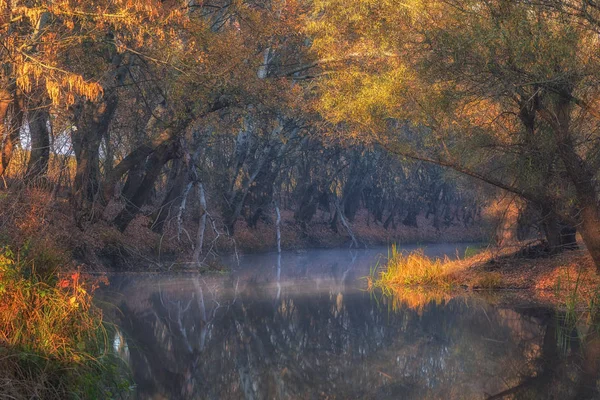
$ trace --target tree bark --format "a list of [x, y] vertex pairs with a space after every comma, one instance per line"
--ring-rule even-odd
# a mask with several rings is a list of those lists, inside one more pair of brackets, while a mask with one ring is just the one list
[[577, 154], [571, 133], [571, 117], [572, 105], [569, 94], [559, 96], [555, 106], [556, 122], [555, 128], [558, 144], [558, 153], [565, 166], [566, 172], [575, 188], [578, 203], [581, 235], [588, 250], [595, 263], [598, 272], [600, 272], [600, 211], [597, 200], [597, 191], [594, 182], [594, 172], [590, 170], [585, 161]]
[[50, 131], [48, 127], [49, 121], [49, 114], [47, 109], [40, 104], [36, 109], [28, 111], [28, 122], [31, 141], [31, 148], [30, 157], [27, 168], [26, 176], [26, 180], [31, 181], [42, 177], [46, 175], [48, 171], [50, 152]]
[[171, 142], [182, 127], [179, 126], [166, 128], [161, 134], [149, 143], [140, 145], [131, 152], [116, 165], [112, 168], [110, 173], [107, 177], [103, 186], [104, 198], [111, 198], [114, 194], [114, 188], [116, 184], [123, 176], [142, 164], [152, 153], [162, 145]]
[[207, 205], [205, 193], [203, 184], [201, 183], [197, 185], [197, 190], [200, 203], [202, 216], [200, 222], [199, 227], [197, 232], [196, 245], [194, 250], [193, 259], [194, 264], [198, 266], [200, 265], [200, 257], [203, 251], [204, 238], [205, 234], [206, 225], [207, 217]]
[[136, 191], [130, 197], [125, 199], [126, 205], [124, 209], [117, 216], [114, 221], [119, 230], [124, 231], [130, 223], [140, 211], [146, 200], [152, 191], [155, 183], [165, 163], [178, 156], [178, 143], [175, 139], [159, 146], [150, 156], [147, 162], [144, 176], [141, 183]]
[[96, 201], [99, 194], [100, 181], [99, 154], [100, 144], [104, 136], [108, 134], [109, 127], [117, 106], [117, 95], [110, 95], [98, 103], [86, 102], [81, 104], [76, 116], [76, 122], [77, 130], [72, 131], [72, 141], [77, 163], [73, 189], [73, 198], [76, 209], [80, 214], [78, 219], [86, 215], [92, 204]]
[[276, 238], [278, 254], [281, 254], [281, 214], [277, 202], [275, 202], [276, 222]]
[[0, 157], [0, 175], [4, 175], [12, 158], [14, 148], [19, 141], [21, 128], [23, 119], [22, 100], [17, 95], [15, 91], [12, 92], [7, 89], [0, 89], [0, 142], [2, 146]]
[[383, 225], [384, 229], [387, 230], [388, 230], [390, 223], [394, 224], [393, 223], [396, 211], [396, 207], [394, 206], [393, 206], [388, 217], [385, 221]]
[[[13, 101], [11, 93], [5, 89], [0, 89], [0, 141], [6, 141], [8, 134], [7, 129], [8, 123], [7, 119], [9, 107]], [[3, 175], [9, 162], [5, 162], [4, 152], [2, 152], [2, 156], [0, 162], [0, 175]]]
[[174, 169], [174, 174], [170, 176], [171, 184], [167, 183], [168, 191], [154, 219], [154, 223], [152, 228], [154, 232], [161, 233], [163, 232], [165, 224], [170, 214], [170, 211], [180, 203], [181, 196], [188, 181], [190, 182], [188, 170], [182, 161], [183, 160], [176, 160], [179, 161]]

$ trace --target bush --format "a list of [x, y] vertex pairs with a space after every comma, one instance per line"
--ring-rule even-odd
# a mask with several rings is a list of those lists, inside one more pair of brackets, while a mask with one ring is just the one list
[[[77, 271], [63, 276], [50, 272], [48, 265], [42, 266], [43, 274], [36, 272], [37, 264], [31, 259], [23, 259], [6, 247], [0, 250], [0, 378], [3, 392], [10, 398], [114, 398], [127, 388], [128, 383], [119, 377], [122, 369], [118, 358], [109, 351], [107, 332], [102, 322], [102, 311], [92, 304], [92, 294], [100, 282], [87, 280]], [[46, 259], [38, 254], [36, 260]]]

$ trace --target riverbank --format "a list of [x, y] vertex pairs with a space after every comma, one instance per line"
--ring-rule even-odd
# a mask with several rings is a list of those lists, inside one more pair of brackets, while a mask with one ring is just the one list
[[[66, 270], [71, 270], [79, 266], [87, 271], [165, 270], [195, 266], [192, 262], [196, 243], [197, 221], [191, 218], [178, 225], [175, 217], [168, 220], [162, 233], [153, 231], [151, 216], [138, 216], [123, 233], [103, 219], [106, 210], [99, 209], [86, 220], [77, 220], [68, 200], [34, 188], [27, 188], [11, 192], [0, 192], [0, 246], [9, 246], [14, 249], [20, 249], [26, 246], [34, 253], [38, 253]], [[360, 247], [372, 247], [378, 245], [428, 243], [487, 242], [493, 231], [493, 225], [487, 218], [466, 224], [458, 221], [435, 228], [433, 224], [433, 217], [417, 216], [415, 226], [407, 226], [400, 223], [386, 225], [372, 219], [365, 210], [360, 210], [349, 226]], [[249, 227], [243, 219], [238, 220], [233, 235], [228, 235], [219, 216], [211, 217], [205, 230], [203, 251], [200, 260], [205, 269], [219, 268], [219, 256], [232, 253], [259, 253], [277, 250], [277, 227], [274, 221], [260, 221], [253, 227]], [[317, 248], [338, 248], [349, 247], [352, 242], [349, 231], [340, 223], [333, 228], [326, 213], [320, 213], [305, 227], [301, 229], [291, 210], [281, 210], [281, 246], [283, 250], [295, 250]]]
[[[430, 300], [444, 301], [455, 295], [460, 295], [466, 292], [476, 292], [488, 296], [502, 295], [497, 297], [500, 302], [524, 300], [557, 308], [583, 311], [596, 308], [600, 299], [600, 277], [590, 256], [584, 249], [563, 252], [559, 254], [547, 255], [539, 254], [535, 256], [525, 254], [522, 247], [516, 245], [500, 249], [485, 249], [473, 256], [460, 260], [431, 260], [425, 257], [408, 259], [411, 255], [392, 257], [390, 262], [369, 277], [371, 287], [381, 288], [416, 306]], [[412, 271], [410, 275], [406, 271]]]

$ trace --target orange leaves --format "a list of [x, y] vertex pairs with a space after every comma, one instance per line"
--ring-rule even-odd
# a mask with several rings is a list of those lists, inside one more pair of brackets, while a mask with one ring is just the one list
[[172, 46], [178, 46], [178, 26], [182, 26], [185, 14], [179, 7], [156, 0], [101, 0], [93, 2], [78, 0], [62, 0], [52, 1], [44, 0], [32, 5], [20, 2], [10, 10], [12, 21], [29, 21], [13, 25], [11, 33], [1, 38], [4, 50], [1, 54], [0, 62], [8, 65], [19, 88], [26, 93], [31, 93], [38, 88], [43, 88], [54, 105], [67, 106], [75, 102], [77, 95], [92, 100], [102, 95], [103, 88], [99, 82], [104, 72], [110, 68], [109, 52], [130, 50], [145, 47], [143, 51], [148, 52], [147, 43], [154, 39], [167, 42]]

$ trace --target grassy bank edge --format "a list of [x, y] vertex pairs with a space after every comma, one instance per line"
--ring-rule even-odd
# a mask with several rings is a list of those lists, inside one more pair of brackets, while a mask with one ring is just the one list
[[600, 280], [590, 256], [583, 250], [567, 251], [558, 254], [541, 256], [534, 258], [522, 256], [522, 248], [516, 245], [501, 249], [489, 248], [483, 249], [476, 254], [460, 259], [443, 259], [426, 257], [422, 250], [410, 253], [400, 251], [392, 245], [388, 257], [372, 268], [370, 275], [366, 277], [369, 288], [381, 290], [386, 294], [392, 295], [413, 305], [418, 306], [431, 300], [441, 301], [466, 292], [486, 292], [490, 294], [505, 292], [521, 292], [520, 296], [532, 302], [543, 304], [559, 309], [587, 311], [597, 309], [600, 304]]

